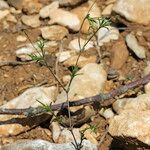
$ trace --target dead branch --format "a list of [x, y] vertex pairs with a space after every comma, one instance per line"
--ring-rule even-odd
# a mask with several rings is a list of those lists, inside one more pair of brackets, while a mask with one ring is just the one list
[[[150, 80], [150, 74], [146, 76], [137, 80], [122, 86], [121, 86], [117, 89], [111, 91], [111, 92], [104, 94], [100, 94], [95, 96], [82, 99], [75, 101], [73, 101], [69, 102], [70, 107], [78, 106], [83, 105], [91, 104], [96, 102], [103, 103], [105, 101], [106, 101], [110, 104], [109, 105], [113, 103], [111, 99], [122, 94], [133, 88], [143, 85], [149, 82]], [[12, 109], [0, 108], [0, 114], [2, 114], [9, 115], [7, 114], [16, 115], [34, 116], [44, 113], [46, 113], [46, 110], [39, 106], [40, 107], [34, 107], [36, 108], [31, 107], [24, 109]], [[55, 104], [50, 106], [50, 109], [53, 111], [58, 111], [60, 110], [68, 107], [68, 103], [67, 102], [63, 102], [65, 103]]]
[[24, 62], [14, 61], [3, 61], [5, 62], [0, 62], [0, 67], [5, 66], [14, 66], [21, 65], [25, 65], [33, 63], [35, 63], [35, 61]]

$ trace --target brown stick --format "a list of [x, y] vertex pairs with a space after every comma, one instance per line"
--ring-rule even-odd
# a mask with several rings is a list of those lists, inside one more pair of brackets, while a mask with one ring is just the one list
[[[134, 88], [138, 86], [143, 85], [149, 82], [150, 80], [150, 74], [146, 76], [130, 83], [122, 86], [117, 89], [113, 90], [109, 93], [105, 94], [100, 94], [95, 96], [82, 99], [75, 101], [73, 101], [69, 102], [70, 107], [84, 105], [91, 104], [95, 102], [97, 102], [101, 103], [107, 100], [107, 102], [110, 101], [109, 106], [112, 102], [111, 99], [122, 94], [126, 92], [130, 89]], [[21, 109], [11, 109], [1, 108], [0, 110], [0, 114], [6, 114], [17, 115], [34, 116], [47, 112], [41, 107], [35, 107], [37, 108], [29, 107], [31, 108]], [[68, 103], [67, 102], [63, 102], [65, 103], [55, 104], [50, 106], [51, 110], [53, 111], [57, 111], [68, 107]]]

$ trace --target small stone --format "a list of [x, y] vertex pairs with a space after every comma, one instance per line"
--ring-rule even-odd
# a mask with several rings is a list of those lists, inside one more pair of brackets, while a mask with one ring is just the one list
[[[93, 6], [93, 2], [94, 1], [90, 0], [88, 2], [82, 5], [71, 10], [71, 12], [77, 15], [80, 20], [80, 27], [82, 23], [88, 12], [92, 5], [92, 9], [90, 11], [90, 16], [93, 17], [101, 17], [101, 13], [100, 9], [97, 4], [96, 1], [94, 5]], [[82, 33], [87, 33], [89, 32], [89, 28], [90, 26], [88, 21], [86, 19], [81, 30]]]
[[[92, 56], [88, 57], [80, 56], [80, 58], [79, 58], [77, 66], [81, 68], [90, 63], [96, 63], [97, 58], [95, 57], [97, 56]], [[65, 61], [63, 64], [67, 67], [71, 66], [75, 66], [76, 62], [78, 58], [77, 54], [76, 56], [73, 56]]]
[[80, 21], [77, 15], [71, 12], [61, 9], [54, 9], [56, 10], [52, 11], [51, 12], [49, 15], [49, 16], [51, 20], [50, 19], [49, 24], [57, 24], [67, 27], [72, 30], [75, 31], [79, 31], [80, 27]]
[[58, 143], [58, 139], [61, 133], [61, 128], [59, 124], [57, 123], [59, 122], [52, 122], [50, 126], [50, 128], [52, 132], [52, 137], [55, 143]]
[[39, 19], [39, 15], [32, 15], [28, 16], [30, 15], [26, 16], [28, 15], [23, 15], [21, 18], [21, 19], [24, 24], [33, 28], [39, 27], [41, 23]]
[[10, 14], [6, 16], [6, 20], [10, 22], [17, 23], [17, 20], [15, 16], [11, 14]]
[[105, 118], [105, 119], [109, 119], [113, 117], [114, 117], [114, 113], [111, 108], [109, 108], [105, 110], [102, 108], [99, 113], [99, 114]]
[[57, 41], [61, 40], [66, 36], [67, 36], [69, 32], [68, 31], [65, 27], [57, 25], [51, 25], [53, 26], [49, 26], [43, 27], [41, 28], [42, 36], [44, 39], [52, 40]]
[[[22, 61], [29, 61], [33, 59], [29, 56], [29, 55], [33, 54], [37, 56], [41, 56], [38, 54], [41, 54], [41, 52], [38, 46], [37, 43], [33, 43], [33, 45], [31, 44], [27, 44], [23, 47], [20, 48], [16, 50], [16, 54], [17, 58], [18, 58]], [[50, 47], [53, 43], [49, 42], [46, 42], [44, 46], [44, 48]], [[46, 52], [45, 50], [45, 54], [48, 54], [47, 50]], [[37, 50], [38, 48], [39, 52], [37, 52], [36, 48]], [[33, 46], [34, 44], [34, 48]]]
[[147, 65], [144, 69], [143, 74], [142, 76], [146, 76], [146, 75], [150, 74], [150, 60], [149, 62], [148, 60]]
[[22, 13], [22, 11], [20, 10], [16, 10], [13, 6], [12, 8], [11, 6], [10, 11], [12, 14], [17, 14], [17, 15]]
[[71, 77], [70, 75], [66, 75], [62, 77], [64, 78], [62, 79], [64, 84], [66, 84], [70, 81]]
[[[81, 48], [80, 50], [79, 44], [79, 40], [77, 38], [75, 39], [70, 42], [68, 47], [72, 50], [76, 50], [74, 51], [79, 52], [81, 50], [86, 42], [87, 41], [81, 38], [80, 37], [80, 42]], [[85, 50], [87, 50], [94, 47], [93, 42], [89, 41], [86, 45], [84, 49]]]
[[150, 82], [148, 83], [144, 86], [144, 89], [147, 94], [150, 94]]
[[140, 1], [134, 0], [117, 0], [115, 4], [113, 10], [117, 13], [125, 17], [127, 20], [138, 23], [145, 25], [146, 25], [150, 24], [150, 9], [149, 0], [138, 0]]
[[49, 16], [52, 11], [56, 11], [54, 10], [59, 8], [59, 2], [57, 1], [55, 1], [53, 2], [52, 3], [48, 5], [43, 7], [40, 11], [40, 13], [39, 13], [41, 18], [45, 18], [49, 17]]
[[8, 10], [0, 10], [0, 20], [4, 19], [6, 16], [10, 14], [10, 11]]
[[[70, 131], [66, 128], [62, 129], [62, 130], [58, 139], [58, 142], [59, 144], [66, 143], [74, 142], [74, 139]], [[73, 130], [72, 131], [75, 137], [76, 141], [80, 142], [81, 140], [81, 135], [78, 128], [73, 128]]]
[[56, 53], [56, 56], [59, 62], [63, 62], [68, 59], [72, 56], [72, 52], [70, 51], [62, 51], [64, 52], [60, 52]]
[[38, 13], [42, 6], [42, 4], [38, 2], [40, 1], [38, 0], [31, 0], [33, 1], [29, 0], [8, 0], [8, 4], [9, 4], [15, 8], [18, 9], [22, 10], [23, 8], [23, 11], [27, 13], [28, 14]]
[[111, 4], [107, 6], [103, 9], [102, 14], [102, 15], [106, 15], [106, 16], [111, 14], [113, 8], [113, 4]]
[[20, 42], [24, 42], [28, 39], [24, 36], [20, 35], [18, 37], [17, 35], [16, 41]]
[[87, 124], [84, 124], [84, 125], [80, 127], [80, 132], [83, 132], [85, 129], [84, 136], [84, 137], [92, 143], [98, 145], [98, 141], [96, 139], [99, 135], [99, 133], [96, 133], [89, 128], [91, 127]]
[[59, 5], [63, 7], [71, 7], [76, 6], [82, 3], [88, 1], [86, 0], [59, 0]]
[[114, 42], [112, 48], [110, 49], [112, 57], [111, 55], [111, 68], [117, 69], [121, 69], [127, 60], [129, 55], [129, 53], [125, 43], [124, 40], [118, 40]]
[[115, 40], [119, 39], [119, 32], [117, 28], [111, 26], [107, 26], [107, 28], [100, 28], [98, 32], [97, 31], [97, 35], [99, 46], [105, 45], [103, 44], [110, 42], [111, 40]]
[[127, 35], [126, 38], [126, 42], [128, 47], [135, 53], [138, 58], [143, 59], [146, 57], [145, 51], [146, 51], [144, 47], [139, 45], [139, 44], [135, 36], [131, 33]]
[[0, 0], [0, 10], [9, 9], [9, 6], [6, 1], [2, 0]]

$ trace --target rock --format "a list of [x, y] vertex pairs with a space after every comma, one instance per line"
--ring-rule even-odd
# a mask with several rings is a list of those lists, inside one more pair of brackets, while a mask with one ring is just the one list
[[105, 3], [105, 5], [108, 5], [116, 2], [116, 0], [107, 0]]
[[97, 31], [97, 35], [99, 46], [105, 45], [103, 44], [110, 42], [111, 40], [115, 40], [119, 39], [119, 32], [117, 28], [111, 26], [107, 26], [107, 28], [100, 28], [98, 32]]
[[[50, 143], [50, 142], [38, 139], [39, 140], [25, 140], [16, 142], [12, 144], [9, 144], [2, 146], [2, 149], [7, 150], [11, 150], [9, 149], [14, 150], [21, 149], [23, 150], [27, 149], [38, 150], [75, 150], [74, 145], [71, 143], [60, 144]], [[98, 150], [96, 145], [91, 143], [91, 142], [87, 140], [83, 140], [82, 144], [83, 148], [82, 146], [81, 150]]]
[[[79, 58], [77, 66], [80, 68], [81, 68], [90, 63], [96, 63], [97, 58], [95, 57], [97, 56], [92, 56], [88, 57], [80, 56], [80, 58]], [[66, 67], [75, 66], [76, 62], [78, 58], [78, 55], [74, 55], [76, 56], [72, 56], [72, 57], [68, 59], [63, 63]]]
[[112, 54], [111, 59], [111, 68], [117, 69], [121, 69], [127, 60], [129, 55], [129, 53], [124, 41], [125, 40], [118, 40], [114, 42], [110, 51], [111, 51]]
[[57, 123], [59, 122], [52, 122], [50, 126], [50, 128], [52, 132], [52, 137], [55, 143], [58, 143], [58, 139], [61, 133], [61, 126]]
[[144, 86], [144, 88], [145, 92], [149, 94], [150, 94], [150, 82], [148, 83]]
[[102, 108], [99, 113], [99, 114], [105, 118], [105, 119], [109, 119], [113, 117], [114, 117], [114, 113], [111, 108], [109, 108], [105, 110]]
[[105, 16], [106, 14], [106, 16], [111, 14], [113, 8], [113, 4], [110, 4], [104, 8], [102, 12], [102, 16], [103, 14]]
[[146, 57], [145, 51], [146, 51], [144, 47], [139, 45], [137, 40], [135, 36], [131, 33], [126, 36], [126, 41], [127, 45], [135, 54], [138, 58], [143, 59]]
[[17, 14], [17, 15], [22, 13], [22, 11], [20, 10], [16, 10], [13, 6], [12, 8], [11, 6], [10, 11], [12, 14]]
[[56, 56], [59, 62], [63, 62], [71, 57], [73, 53], [72, 51], [62, 51], [64, 52], [60, 52], [56, 53]]
[[[83, 126], [80, 127], [80, 132], [83, 132], [84, 136], [87, 140], [89, 140], [91, 143], [98, 145], [98, 141], [96, 140], [97, 137], [101, 135], [99, 133], [96, 133], [90, 129], [90, 126], [88, 124], [84, 124]], [[84, 131], [84, 132], [83, 131]]]
[[17, 20], [15, 16], [11, 14], [9, 14], [6, 16], [6, 20], [10, 22], [17, 23]]
[[150, 98], [149, 100], [150, 94], [148, 93], [146, 94], [142, 94], [135, 98], [128, 98], [118, 99], [113, 105], [113, 109], [119, 114], [110, 120], [109, 131], [112, 136], [122, 136], [129, 138], [135, 138], [140, 141], [150, 146], [150, 112], [149, 107], [150, 109]]
[[51, 25], [53, 26], [49, 26], [43, 27], [41, 28], [42, 36], [44, 39], [52, 40], [57, 41], [61, 40], [66, 36], [67, 36], [69, 32], [68, 31], [66, 28], [58, 25]]
[[[36, 107], [41, 105], [37, 100], [45, 104], [49, 104], [54, 101], [56, 92], [56, 87], [52, 86], [54, 87], [39, 87], [31, 88], [27, 90], [19, 96], [11, 100], [7, 103], [1, 106], [1, 108], [17, 109], [33, 107]], [[0, 115], [0, 121], [9, 122], [15, 118], [16, 118], [16, 121], [14, 121], [11, 123], [0, 125], [0, 137], [4, 136], [15, 135], [16, 135], [24, 131], [28, 130], [36, 125], [39, 124], [51, 116], [49, 115], [40, 116], [30, 118], [26, 118], [22, 116], [6, 115]], [[21, 118], [23, 119], [21, 122]], [[24, 125], [23, 123], [24, 121]]]
[[130, 111], [128, 110], [124, 110], [121, 114], [117, 115], [110, 121], [109, 126], [109, 132], [111, 135], [119, 138], [120, 137], [124, 137], [126, 142], [129, 141], [131, 142], [131, 138], [134, 138], [150, 146], [150, 114], [150, 110], [144, 111], [139, 111], [132, 109]]
[[[62, 129], [62, 130], [58, 139], [58, 143], [60, 144], [74, 142], [74, 139], [70, 131], [66, 128]], [[75, 137], [76, 141], [80, 142], [81, 140], [81, 135], [78, 128], [73, 128], [73, 130], [72, 130]]]
[[38, 13], [42, 6], [42, 4], [38, 2], [40, 1], [38, 0], [31, 0], [33, 1], [29, 0], [15, 0], [11, 1], [13, 0], [8, 0], [8, 4], [9, 4], [17, 9], [22, 9], [28, 14]]
[[[105, 82], [107, 78], [107, 76], [106, 72], [102, 66], [95, 63], [90, 63], [92, 64], [88, 64], [85, 66], [80, 70], [78, 72], [79, 76], [78, 74], [73, 80], [71, 84], [69, 94], [68, 92], [68, 97], [70, 101], [78, 100], [83, 98], [93, 96], [99, 94], [103, 89]], [[63, 90], [58, 96], [56, 102], [57, 103], [66, 102], [66, 94]], [[74, 111], [79, 110], [77, 109], [82, 108], [82, 106], [78, 106], [80, 107], [72, 107], [71, 110]], [[66, 88], [68, 86], [67, 84]]]
[[4, 19], [6, 16], [10, 14], [10, 11], [8, 10], [0, 10], [0, 20]]
[[64, 78], [62, 79], [64, 84], [66, 84], [70, 81], [71, 77], [70, 75], [66, 75], [62, 77]]
[[[77, 38], [75, 39], [70, 42], [68, 47], [72, 50], [76, 50], [74, 51], [79, 52], [83, 47], [86, 42], [87, 41], [81, 38], [80, 37], [80, 42], [81, 48], [80, 50], [79, 43], [79, 42]], [[94, 47], [93, 42], [89, 41], [85, 47], [84, 50], [87, 50]]]
[[41, 23], [39, 19], [39, 15], [32, 15], [28, 16], [30, 15], [26, 16], [28, 15], [23, 15], [21, 18], [21, 19], [24, 24], [33, 28], [39, 27]]
[[149, 62], [148, 60], [147, 65], [144, 69], [143, 74], [142, 76], [146, 76], [146, 75], [150, 74], [150, 60]]
[[142, 94], [135, 98], [127, 98], [119, 99], [115, 102], [113, 104], [113, 108], [119, 115], [122, 111], [127, 110], [131, 110], [144, 111], [148, 110], [150, 106], [150, 101], [149, 97], [150, 95], [148, 94]]
[[127, 20], [138, 23], [145, 25], [146, 25], [150, 24], [150, 9], [149, 0], [137, 0], [139, 1], [135, 0], [117, 0], [115, 4], [113, 10], [117, 13], [125, 17]]
[[9, 9], [9, 6], [6, 1], [2, 0], [0, 0], [0, 10]]
[[20, 35], [18, 37], [17, 35], [16, 41], [20, 42], [24, 42], [28, 39], [24, 36]]
[[52, 3], [48, 5], [43, 7], [40, 11], [40, 13], [39, 13], [41, 18], [45, 18], [49, 17], [49, 16], [52, 11], [56, 11], [54, 10], [59, 8], [59, 2], [57, 1], [55, 1], [53, 2]]
[[[33, 43], [33, 45], [31, 44], [27, 44], [23, 47], [20, 48], [16, 50], [16, 54], [17, 58], [18, 58], [22, 61], [29, 61], [33, 59], [29, 56], [29, 55], [33, 54], [37, 56], [41, 56], [38, 54], [42, 54], [37, 44], [38, 43]], [[51, 42], [46, 42], [44, 46], [44, 48], [46, 48], [54, 45], [51, 44], [56, 44]], [[45, 54], [47, 54], [47, 51], [45, 51]], [[37, 52], [38, 49], [39, 52]], [[34, 44], [34, 48], [33, 46]]]
[[[93, 1], [91, 0], [89, 0], [87, 3], [80, 6], [76, 8], [75, 8], [72, 10], [70, 11], [77, 15], [80, 20], [80, 27], [82, 23], [88, 12], [91, 7], [93, 5], [93, 6], [92, 9], [90, 11], [90, 16], [93, 17], [101, 17], [101, 13], [100, 9], [97, 4], [96, 2], [94, 5], [93, 4]], [[80, 30], [84, 33], [88, 33], [89, 28], [90, 26], [89, 27], [89, 22], [86, 20], [83, 25], [82, 29]]]
[[49, 24], [57, 24], [67, 27], [72, 30], [75, 31], [79, 31], [80, 25], [80, 21], [77, 15], [71, 12], [61, 9], [55, 9], [55, 11], [51, 11], [51, 14], [50, 12], [49, 16], [51, 20], [50, 19]]
[[59, 0], [59, 5], [63, 7], [73, 7], [78, 5], [82, 3], [88, 1], [86, 0]]

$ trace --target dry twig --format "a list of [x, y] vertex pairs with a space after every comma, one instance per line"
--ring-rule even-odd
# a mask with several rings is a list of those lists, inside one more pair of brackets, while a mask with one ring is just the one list
[[[112, 103], [112, 98], [113, 98], [122, 94], [126, 92], [130, 89], [137, 87], [141, 85], [143, 85], [149, 82], [150, 80], [150, 74], [146, 76], [130, 83], [122, 86], [117, 89], [111, 91], [111, 92], [104, 94], [100, 94], [95, 96], [82, 99], [75, 101], [73, 101], [69, 102], [70, 107], [84, 105], [91, 104], [97, 102], [101, 103], [100, 104], [106, 101], [107, 101], [109, 105]], [[34, 116], [44, 113], [46, 113], [46, 109], [45, 111], [41, 106], [34, 108], [32, 107], [24, 109], [11, 109], [1, 108], [0, 110], [0, 114], [3, 114], [8, 115], [6, 114], [17, 115]], [[60, 110], [68, 107], [68, 102], [63, 102], [65, 103], [55, 104], [50, 106], [50, 109], [53, 111]]]

